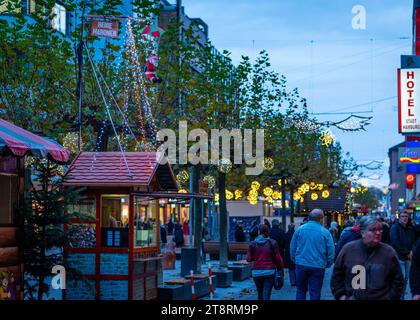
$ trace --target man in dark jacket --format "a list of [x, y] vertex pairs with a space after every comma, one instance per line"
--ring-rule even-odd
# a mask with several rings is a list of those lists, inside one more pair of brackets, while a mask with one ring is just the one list
[[360, 224], [362, 239], [350, 242], [344, 246], [336, 260], [331, 281], [331, 289], [334, 296], [337, 300], [398, 300], [402, 297], [404, 282], [397, 254], [394, 249], [390, 246], [381, 242], [382, 230], [382, 223], [376, 218], [371, 216], [367, 216], [361, 219]]
[[361, 237], [359, 222], [356, 222], [356, 225], [349, 229], [344, 232], [345, 231], [343, 231], [339, 240], [336, 247], [335, 260], [336, 260], [342, 248], [349, 242], [361, 239], [362, 235]]
[[255, 239], [258, 235], [258, 222], [259, 221], [255, 220], [252, 223], [252, 224], [251, 228], [249, 232], [250, 241], [254, 241]]
[[418, 241], [412, 258], [412, 262], [410, 272], [410, 283], [411, 291], [413, 298], [413, 300], [420, 300], [420, 241]]
[[295, 226], [294, 224], [290, 224], [288, 228], [288, 230], [285, 237], [285, 241], [284, 252], [285, 252], [284, 257], [284, 262], [285, 266], [289, 271], [289, 275], [290, 285], [293, 287], [297, 286], [296, 285], [296, 270], [294, 262], [291, 260], [290, 253], [290, 245], [293, 235], [295, 231]]
[[243, 222], [241, 221], [239, 221], [236, 227], [235, 232], [235, 241], [238, 242], [246, 242], [246, 238], [245, 233], [243, 227]]
[[390, 233], [391, 246], [395, 249], [398, 255], [400, 265], [403, 273], [404, 279], [404, 294], [406, 289], [408, 281], [413, 249], [415, 244], [415, 233], [414, 229], [412, 225], [408, 223], [408, 213], [404, 212], [399, 215], [399, 221], [394, 223], [391, 228]]
[[270, 231], [269, 236], [271, 239], [276, 240], [279, 247], [280, 255], [281, 253], [282, 258], [284, 258], [285, 237], [285, 232], [281, 227], [280, 229], [280, 224], [278, 220], [273, 218], [272, 223], [272, 227]]

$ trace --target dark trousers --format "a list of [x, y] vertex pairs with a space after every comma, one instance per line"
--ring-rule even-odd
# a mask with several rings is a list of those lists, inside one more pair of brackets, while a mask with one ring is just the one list
[[309, 267], [304, 266], [296, 265], [296, 283], [297, 287], [296, 300], [306, 300], [307, 291], [309, 286], [310, 300], [321, 300], [321, 292], [323, 284], [325, 269]]
[[275, 274], [271, 275], [258, 277], [253, 277], [257, 290], [258, 294], [258, 300], [270, 300], [271, 296], [272, 289], [274, 284]]

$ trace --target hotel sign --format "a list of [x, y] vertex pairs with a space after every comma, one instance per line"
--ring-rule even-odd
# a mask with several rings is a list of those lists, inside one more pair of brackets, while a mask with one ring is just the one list
[[91, 25], [90, 32], [91, 36], [101, 37], [114, 38], [114, 39], [118, 37], [118, 30], [119, 26], [118, 21], [103, 21], [93, 20]]
[[399, 101], [399, 133], [406, 134], [411, 134], [420, 133], [420, 69], [398, 69]]

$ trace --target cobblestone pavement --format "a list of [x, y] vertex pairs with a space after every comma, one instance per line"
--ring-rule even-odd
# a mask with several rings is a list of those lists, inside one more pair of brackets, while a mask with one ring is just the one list
[[[226, 288], [216, 288], [213, 299], [216, 300], [257, 300], [258, 298], [254, 282], [251, 277], [248, 279], [240, 282], [234, 281], [230, 287]], [[285, 278], [284, 287], [280, 290], [272, 290], [272, 300], [295, 300], [296, 296], [296, 287], [291, 287], [289, 277], [288, 270], [285, 268]], [[323, 300], [334, 300], [329, 285], [331, 277], [332, 268], [326, 270], [326, 273], [324, 279], [324, 283], [321, 298]], [[176, 261], [176, 269], [172, 270], [164, 270], [164, 281], [175, 278], [179, 278], [180, 272], [180, 261]], [[211, 265], [215, 268], [218, 264], [218, 261], [210, 261]], [[207, 269], [207, 265], [203, 265], [202, 268], [203, 272]], [[211, 297], [207, 296], [201, 300], [209, 300]], [[309, 292], [308, 294], [308, 300], [309, 298]]]

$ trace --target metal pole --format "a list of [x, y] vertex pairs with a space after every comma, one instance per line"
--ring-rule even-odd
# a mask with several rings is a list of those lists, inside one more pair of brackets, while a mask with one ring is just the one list
[[79, 127], [78, 138], [78, 147], [79, 153], [81, 150], [82, 125], [82, 109], [83, 87], [83, 50], [84, 44], [83, 40], [84, 26], [84, 16], [86, 7], [84, 3], [82, 10], [82, 28], [81, 32], [80, 41], [77, 47], [78, 69], [78, 83], [77, 87], [78, 109], [78, 123]]

